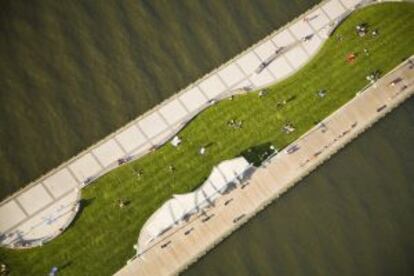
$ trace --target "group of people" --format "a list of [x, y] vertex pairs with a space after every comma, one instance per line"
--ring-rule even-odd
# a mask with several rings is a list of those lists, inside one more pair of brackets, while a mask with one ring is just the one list
[[[368, 28], [368, 24], [364, 23], [362, 23], [356, 26], [356, 32], [359, 37], [364, 37], [369, 33]], [[347, 55], [347, 62], [351, 64], [354, 63], [355, 59], [357, 58], [357, 54], [353, 52], [352, 52]], [[371, 31], [371, 36], [373, 37], [377, 37], [379, 34], [378, 29], [375, 29]], [[364, 48], [363, 51], [366, 56], [369, 56], [369, 52], [368, 48]]]
[[227, 124], [230, 128], [237, 129], [238, 129], [242, 128], [243, 124], [244, 123], [240, 120], [236, 120], [232, 119], [228, 121]]
[[285, 134], [289, 134], [293, 132], [294, 130], [295, 132], [295, 128], [292, 123], [288, 122], [283, 126], [283, 128], [282, 129]]
[[356, 32], [359, 37], [363, 37], [367, 34], [368, 28], [367, 24], [365, 23], [363, 23], [356, 26]]
[[[368, 34], [368, 24], [364, 23], [363, 23], [356, 26], [356, 32], [359, 37], [363, 37]], [[373, 29], [371, 32], [371, 34], [374, 38], [375, 37], [379, 35], [379, 33], [377, 29]]]
[[377, 70], [373, 72], [366, 77], [367, 80], [371, 82], [369, 83], [373, 83], [380, 78], [380, 74], [379, 70]]

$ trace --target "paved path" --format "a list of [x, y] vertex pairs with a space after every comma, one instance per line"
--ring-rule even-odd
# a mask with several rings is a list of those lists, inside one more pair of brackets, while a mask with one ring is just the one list
[[[118, 160], [125, 158], [139, 158], [152, 148], [168, 140], [192, 118], [209, 105], [210, 100], [221, 98], [241, 90], [264, 87], [283, 79], [300, 69], [318, 50], [336, 23], [353, 10], [355, 5], [364, 0], [326, 0], [279, 30], [273, 33], [255, 45], [161, 104], [60, 166], [0, 203], [0, 238], [0, 245], [9, 246], [15, 241], [16, 235], [25, 237], [30, 240], [39, 240], [54, 236], [69, 223], [73, 216], [71, 211], [75, 208], [80, 189], [98, 177], [118, 166]], [[282, 47], [286, 49], [276, 56], [275, 52]]]
[[[138, 275], [170, 275], [180, 272], [245, 222], [251, 217], [309, 173], [319, 165], [403, 101], [414, 94], [414, 55], [410, 63], [406, 62], [377, 82], [375, 87], [370, 87], [357, 95], [348, 103], [323, 121], [323, 125], [316, 126], [292, 144], [299, 149], [289, 154], [286, 150], [278, 154], [255, 171], [247, 182], [240, 185], [233, 191], [221, 197], [205, 214], [194, 218], [180, 227], [166, 233], [153, 243], [151, 248], [133, 260], [116, 274], [117, 276]], [[389, 84], [397, 78], [403, 79], [395, 85]], [[205, 221], [206, 216], [210, 218]]]

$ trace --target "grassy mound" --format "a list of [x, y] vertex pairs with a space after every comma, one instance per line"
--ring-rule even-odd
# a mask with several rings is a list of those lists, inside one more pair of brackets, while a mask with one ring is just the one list
[[[387, 3], [368, 7], [356, 12], [347, 19], [336, 31], [333, 37], [328, 40], [316, 57], [299, 72], [290, 78], [270, 88], [265, 96], [259, 97], [257, 92], [223, 101], [211, 107], [194, 119], [180, 134], [183, 141], [179, 148], [174, 148], [168, 144], [139, 160], [115, 170], [101, 178], [83, 191], [83, 199], [88, 203], [72, 226], [59, 237], [41, 248], [19, 251], [0, 249], [0, 259], [7, 263], [16, 275], [45, 275], [53, 265], [60, 266], [62, 275], [108, 275], [118, 270], [134, 252], [132, 246], [136, 241], [140, 228], [149, 216], [174, 193], [184, 193], [195, 189], [209, 174], [213, 166], [223, 160], [238, 156], [250, 148], [271, 144], [281, 148], [289, 144], [314, 125], [347, 102], [363, 87], [367, 84], [365, 77], [377, 69], [383, 74], [414, 53], [414, 5], [406, 3]], [[355, 32], [355, 25], [366, 22], [370, 29], [378, 29], [379, 37], [366, 36], [360, 39]], [[287, 134], [282, 130], [287, 121], [297, 128], [294, 132]], [[347, 64], [346, 57], [349, 52], [355, 52], [358, 56], [353, 64]], [[230, 120], [242, 121], [242, 128], [232, 128], [227, 125]], [[131, 202], [121, 210], [116, 203], [121, 198]], [[197, 153], [199, 148], [208, 145], [205, 157]], [[326, 90], [326, 96], [322, 98], [316, 94], [321, 89]], [[169, 168], [170, 164], [176, 168], [173, 174]], [[368, 49], [369, 55], [364, 54], [363, 48]], [[136, 171], [142, 171], [142, 176], [137, 176]], [[279, 104], [289, 99], [286, 104]]]

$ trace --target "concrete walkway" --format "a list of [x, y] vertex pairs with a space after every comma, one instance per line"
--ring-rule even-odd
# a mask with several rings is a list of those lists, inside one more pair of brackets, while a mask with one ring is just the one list
[[[201, 215], [163, 235], [148, 249], [139, 256], [132, 260], [116, 274], [117, 276], [138, 275], [170, 275], [179, 273], [195, 261], [268, 204], [278, 197], [344, 146], [395, 107], [414, 94], [414, 55], [409, 62], [405, 62], [381, 79], [373, 86], [360, 93], [352, 100], [296, 141], [286, 150], [278, 154], [255, 171], [247, 182], [240, 185], [234, 190], [218, 199], [213, 206]], [[293, 146], [297, 148], [295, 152], [288, 151]], [[400, 78], [394, 85], [390, 83]]]
[[[279, 30], [273, 33], [236, 57], [145, 114], [42, 177], [0, 203], [0, 246], [21, 246], [15, 241], [28, 240], [32, 241], [49, 240], [63, 230], [73, 218], [79, 196], [79, 190], [103, 174], [117, 167], [121, 159], [132, 160], [141, 157], [153, 148], [166, 142], [192, 118], [202, 110], [209, 106], [211, 101], [239, 92], [264, 87], [281, 80], [296, 72], [316, 53], [330, 32], [341, 19], [352, 11], [356, 5], [365, 1], [361, 0], [326, 0]], [[42, 245], [35, 242], [31, 245]], [[278, 52], [282, 46], [284, 51]]]

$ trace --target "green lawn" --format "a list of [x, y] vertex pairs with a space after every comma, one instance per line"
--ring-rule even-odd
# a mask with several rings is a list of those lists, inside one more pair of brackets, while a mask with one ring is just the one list
[[[182, 145], [177, 149], [168, 144], [138, 160], [115, 170], [101, 178], [83, 191], [83, 199], [86, 205], [73, 225], [58, 238], [41, 248], [19, 251], [0, 249], [0, 258], [10, 266], [15, 275], [45, 275], [53, 265], [62, 266], [61, 275], [108, 275], [118, 270], [134, 253], [132, 246], [136, 241], [140, 228], [149, 216], [174, 193], [184, 193], [195, 189], [209, 174], [213, 166], [223, 160], [238, 156], [249, 147], [269, 143], [281, 148], [293, 141], [319, 121], [337, 109], [352, 98], [367, 83], [365, 76], [375, 70], [379, 70], [384, 74], [414, 52], [414, 4], [402, 3], [388, 3], [369, 7], [357, 12], [347, 19], [337, 30], [335, 34], [342, 34], [343, 40], [339, 41], [334, 37], [328, 40], [316, 57], [299, 72], [290, 78], [269, 88], [269, 93], [263, 97], [258, 97], [257, 92], [223, 101], [206, 110], [193, 120], [180, 134], [183, 140]], [[365, 22], [369, 24], [371, 29], [378, 28], [380, 34], [378, 38], [367, 37], [359, 38], [355, 33], [355, 25]], [[292, 122], [296, 127], [296, 131], [287, 135], [280, 130], [286, 121]], [[237, 130], [229, 128], [226, 123], [231, 119], [243, 120], [243, 128]], [[354, 64], [346, 64], [345, 57], [351, 51], [360, 54]], [[121, 198], [130, 199], [130, 204], [122, 210], [116, 206], [116, 201]], [[198, 154], [199, 146], [211, 144], [205, 157]], [[294, 97], [294, 99], [281, 108], [276, 108], [276, 102]], [[327, 96], [321, 100], [315, 93], [322, 88], [327, 90]], [[143, 176], [140, 180], [135, 176], [133, 168], [143, 171]], [[172, 163], [176, 169], [173, 177], [168, 168]], [[363, 48], [369, 49], [370, 56], [363, 55]]]
[[238, 0], [227, 1], [215, 0], [166, 1], [162, 0], [140, 1], [133, 0], [111, 1], [87, 0], [74, 1], [36, 0], [4, 0], [0, 14], [0, 30], [2, 39], [0, 50], [0, 200], [54, 168], [154, 106], [234, 56], [272, 31], [313, 6], [318, 0], [262, 0], [258, 1]]

